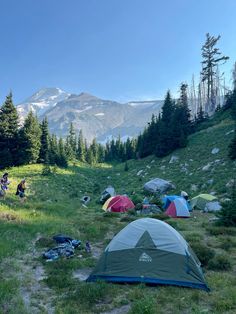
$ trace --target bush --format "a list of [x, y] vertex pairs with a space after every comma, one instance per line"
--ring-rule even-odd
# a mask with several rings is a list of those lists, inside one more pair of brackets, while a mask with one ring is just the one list
[[142, 204], [141, 203], [137, 203], [135, 206], [135, 210], [138, 211], [142, 210]]
[[231, 269], [232, 267], [231, 263], [228, 257], [229, 256], [223, 255], [217, 255], [216, 257], [211, 259], [208, 264], [207, 268], [211, 270], [227, 271]]
[[141, 196], [134, 194], [136, 195], [132, 195], [131, 198], [132, 202], [136, 205], [139, 203], [142, 203], [143, 200]]
[[163, 203], [162, 203], [161, 199], [156, 196], [153, 196], [150, 201], [151, 204], [154, 204], [161, 208], [163, 207]]
[[42, 174], [44, 176], [48, 176], [52, 174], [52, 172], [50, 166], [47, 164], [46, 163], [43, 167], [41, 175]]
[[125, 162], [124, 171], [128, 171], [129, 170], [128, 163], [127, 161]]
[[190, 241], [190, 245], [196, 255], [200, 261], [203, 266], [207, 266], [209, 262], [215, 255], [215, 254], [214, 250], [205, 245], [201, 243], [193, 242], [191, 243]]
[[227, 202], [225, 202], [222, 206], [222, 208], [216, 215], [219, 219], [218, 223], [227, 227], [230, 226], [236, 226], [236, 184], [234, 181], [234, 184], [232, 188], [232, 194], [231, 201]]

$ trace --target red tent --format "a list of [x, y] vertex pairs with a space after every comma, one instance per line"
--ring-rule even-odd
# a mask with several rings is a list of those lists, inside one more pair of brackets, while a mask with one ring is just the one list
[[104, 208], [105, 210], [113, 212], [125, 212], [131, 209], [135, 208], [135, 206], [131, 200], [126, 196], [122, 195], [118, 195], [114, 197], [106, 204], [106, 208]]

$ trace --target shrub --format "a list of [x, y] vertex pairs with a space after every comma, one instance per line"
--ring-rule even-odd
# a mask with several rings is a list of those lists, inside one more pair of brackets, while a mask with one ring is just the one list
[[214, 250], [203, 244], [199, 242], [200, 243], [194, 242], [190, 243], [191, 247], [198, 258], [203, 266], [207, 266], [210, 260], [214, 257], [215, 253]]
[[124, 171], [128, 171], [129, 170], [128, 163], [127, 161], [125, 162]]
[[119, 213], [115, 212], [105, 212], [104, 214], [103, 212], [103, 217], [108, 218], [110, 218], [119, 217]]
[[48, 176], [52, 174], [50, 166], [47, 164], [46, 163], [43, 167], [41, 175], [42, 174], [44, 176]]
[[138, 211], [138, 210], [142, 210], [142, 204], [141, 203], [137, 203], [135, 206], [135, 210]]
[[219, 219], [218, 223], [228, 227], [229, 226], [236, 226], [236, 184], [234, 181], [234, 184], [232, 188], [232, 196], [230, 201], [229, 202], [225, 202], [222, 206], [222, 209], [216, 214]]
[[141, 196], [134, 194], [136, 195], [132, 195], [131, 199], [132, 201], [135, 205], [139, 203], [142, 203], [143, 200]]
[[161, 199], [156, 196], [153, 196], [150, 201], [151, 204], [154, 204], [161, 208], [163, 207], [163, 203], [162, 203]]
[[230, 260], [229, 260], [228, 256], [224, 255], [217, 255], [209, 261], [207, 268], [211, 270], [215, 270], [226, 271], [231, 269], [232, 267]]

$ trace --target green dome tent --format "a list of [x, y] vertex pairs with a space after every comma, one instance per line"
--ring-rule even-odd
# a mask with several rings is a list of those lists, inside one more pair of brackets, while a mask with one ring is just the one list
[[193, 209], [195, 208], [197, 209], [204, 210], [207, 203], [217, 200], [218, 199], [214, 196], [209, 194], [199, 194], [199, 195], [191, 199], [190, 203]]
[[140, 282], [156, 284], [172, 285], [189, 287], [202, 289], [208, 291], [209, 289], [206, 284], [200, 265], [199, 261], [192, 250], [182, 236], [173, 228], [165, 222], [151, 218], [143, 218], [130, 223], [115, 236], [106, 248], [99, 260], [96, 267], [87, 280], [88, 281], [104, 280], [110, 282]]

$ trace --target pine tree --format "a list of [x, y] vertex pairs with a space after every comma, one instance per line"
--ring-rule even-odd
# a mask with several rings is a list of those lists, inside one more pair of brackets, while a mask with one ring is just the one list
[[46, 117], [45, 117], [40, 125], [41, 129], [41, 145], [39, 157], [39, 161], [43, 163], [47, 163], [49, 158], [49, 135], [48, 122]]
[[41, 143], [41, 130], [40, 125], [36, 116], [35, 117], [33, 113], [31, 110], [25, 120], [24, 125], [20, 132], [21, 136], [21, 154], [22, 162], [27, 164], [30, 163], [36, 163], [38, 160], [40, 151]]
[[236, 127], [234, 131], [234, 135], [233, 139], [229, 145], [229, 152], [228, 154], [231, 159], [234, 160], [236, 159]]
[[0, 109], [0, 168], [3, 168], [14, 165], [19, 164], [18, 155], [17, 153], [19, 148], [18, 139], [18, 116], [17, 111], [12, 101], [12, 92], [6, 98], [5, 102]]
[[206, 111], [211, 113], [215, 111], [216, 103], [216, 93], [214, 85], [214, 82], [216, 77], [217, 71], [216, 72], [218, 64], [223, 61], [224, 62], [230, 58], [226, 56], [221, 56], [221, 53], [218, 48], [215, 47], [217, 43], [220, 38], [220, 36], [215, 37], [210, 35], [208, 32], [206, 35], [206, 39], [205, 43], [202, 47], [202, 55], [203, 59], [202, 64], [202, 71], [201, 73], [203, 82], [207, 81], [207, 98]]
[[168, 90], [162, 109], [162, 114], [161, 119], [159, 122], [159, 136], [157, 145], [155, 151], [156, 156], [161, 157], [168, 155], [175, 147], [176, 146], [173, 140], [173, 127], [174, 127], [173, 123], [173, 119], [174, 113], [176, 109], [175, 103], [172, 99], [169, 91]]
[[59, 167], [66, 168], [67, 168], [68, 164], [68, 163], [65, 151], [64, 144], [62, 138], [60, 138], [58, 144], [58, 154], [57, 156], [56, 163]]
[[79, 161], [84, 162], [85, 162], [85, 157], [86, 159], [85, 152], [85, 144], [83, 136], [82, 129], [79, 132], [78, 140], [77, 153], [77, 157]]
[[59, 152], [58, 151], [58, 143], [56, 135], [53, 134], [49, 136], [49, 162], [52, 166], [53, 165], [57, 164], [57, 160]]

